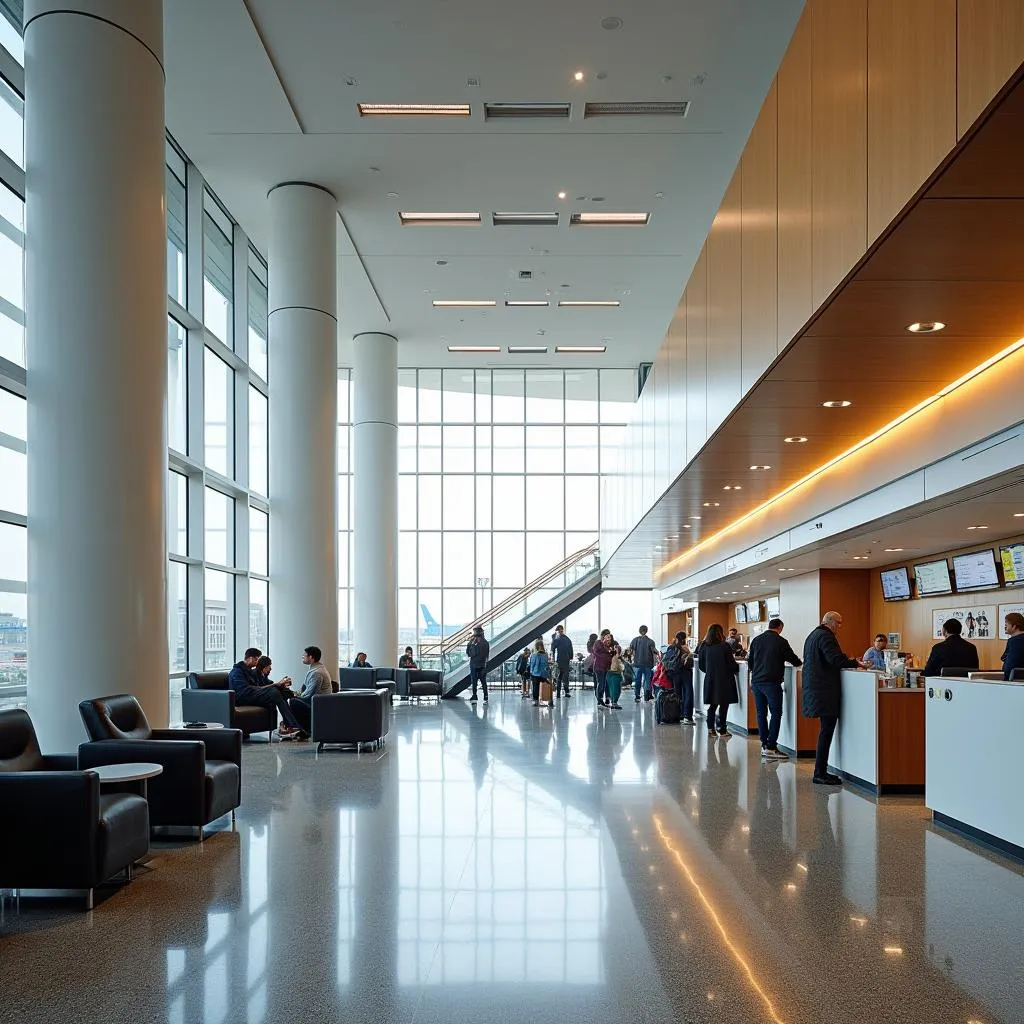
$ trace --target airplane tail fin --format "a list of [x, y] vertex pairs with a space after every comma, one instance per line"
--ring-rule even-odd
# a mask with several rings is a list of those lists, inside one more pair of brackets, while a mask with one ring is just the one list
[[433, 617], [425, 604], [420, 605], [424, 618], [425, 622], [428, 627], [434, 627], [439, 625]]

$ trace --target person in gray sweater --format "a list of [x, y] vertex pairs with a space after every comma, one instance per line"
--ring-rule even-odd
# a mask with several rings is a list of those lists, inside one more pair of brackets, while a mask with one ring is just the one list
[[311, 728], [312, 700], [316, 694], [330, 694], [332, 690], [332, 682], [328, 671], [321, 661], [322, 655], [321, 649], [312, 645], [304, 649], [303, 662], [308, 668], [299, 694], [289, 700], [289, 705], [304, 732], [308, 734]]

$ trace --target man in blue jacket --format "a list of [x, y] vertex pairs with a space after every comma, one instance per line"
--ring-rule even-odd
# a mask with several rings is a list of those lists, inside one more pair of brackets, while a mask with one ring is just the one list
[[1024, 669], [1024, 615], [1016, 612], [1006, 614], [1004, 621], [1004, 630], [1009, 636], [1006, 647], [1002, 656], [1003, 676], [1005, 680], [1010, 680], [1014, 669]]
[[268, 708], [276, 708], [285, 724], [277, 730], [282, 738], [290, 738], [298, 735], [301, 740], [304, 736], [298, 722], [278, 684], [261, 685], [257, 680], [255, 673], [255, 666], [262, 653], [258, 648], [250, 648], [245, 651], [242, 661], [234, 665], [229, 673], [228, 681], [231, 688], [235, 693], [235, 702], [237, 706], [258, 706]]
[[570, 667], [574, 652], [571, 640], [565, 633], [564, 626], [560, 624], [556, 628], [554, 638], [552, 642], [552, 654], [556, 670], [555, 675], [556, 697], [560, 697], [564, 685], [566, 699], [570, 697], [569, 689]]

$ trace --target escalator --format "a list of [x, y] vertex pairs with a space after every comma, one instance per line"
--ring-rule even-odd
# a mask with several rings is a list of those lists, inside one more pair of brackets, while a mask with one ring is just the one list
[[486, 613], [437, 645], [434, 651], [422, 652], [439, 658], [445, 669], [443, 697], [455, 697], [469, 686], [469, 668], [465, 656], [465, 649], [475, 627], [482, 626], [490, 644], [488, 671], [539, 638], [547, 639], [547, 633], [567, 616], [585, 605], [601, 592], [602, 580], [597, 544], [570, 556]]

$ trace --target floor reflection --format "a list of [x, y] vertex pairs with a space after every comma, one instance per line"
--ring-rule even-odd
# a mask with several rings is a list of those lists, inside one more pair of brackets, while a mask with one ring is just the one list
[[755, 741], [708, 738], [703, 729], [655, 725], [650, 704], [606, 712], [578, 693], [548, 710], [508, 693], [473, 708], [465, 702], [398, 707], [386, 749], [358, 754], [295, 744], [245, 746], [244, 803], [234, 830], [226, 821], [205, 844], [160, 844], [132, 886], [108, 891], [90, 915], [59, 903], [4, 900], [0, 922], [0, 968], [4, 1013], [20, 1021], [53, 1021], [70, 1010], [78, 1021], [262, 1022], [319, 1020], [408, 1021], [756, 1021], [790, 1024], [807, 1021], [1021, 1021], [1024, 989], [1016, 963], [1024, 922], [1024, 869], [932, 828], [919, 799], [873, 800], [855, 791], [825, 792], [811, 786], [808, 765], [761, 763]]

